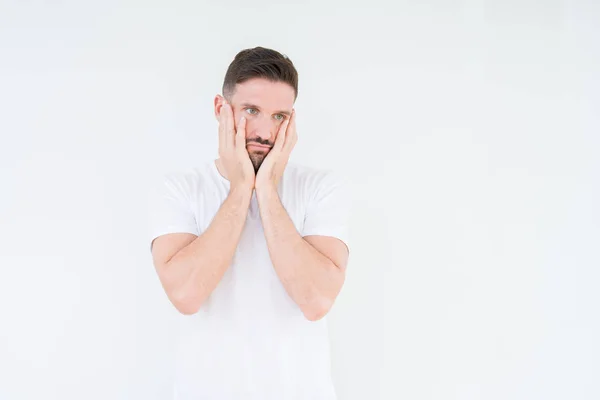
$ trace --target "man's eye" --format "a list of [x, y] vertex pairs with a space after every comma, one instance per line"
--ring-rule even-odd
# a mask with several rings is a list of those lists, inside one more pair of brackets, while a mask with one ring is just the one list
[[252, 108], [247, 108], [246, 110], [249, 114], [253, 115], [256, 113], [250, 111], [256, 111], [256, 109]]
[[276, 114], [277, 115], [275, 116], [280, 118], [275, 118], [279, 121], [283, 121], [285, 118], [286, 117], [282, 114]]

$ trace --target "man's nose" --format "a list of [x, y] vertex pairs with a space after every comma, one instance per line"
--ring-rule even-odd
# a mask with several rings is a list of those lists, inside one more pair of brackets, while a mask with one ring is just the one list
[[276, 129], [275, 123], [271, 120], [266, 118], [259, 118], [255, 121], [254, 128], [254, 136], [258, 137], [264, 141], [272, 141], [274, 137], [274, 133]]

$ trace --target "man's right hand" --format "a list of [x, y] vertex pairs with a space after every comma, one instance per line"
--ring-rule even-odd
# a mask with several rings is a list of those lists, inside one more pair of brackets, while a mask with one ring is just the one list
[[232, 108], [228, 102], [224, 100], [219, 117], [219, 156], [222, 161], [222, 165], [229, 180], [231, 189], [238, 188], [253, 189], [255, 182], [255, 173], [253, 165], [246, 148], [246, 121], [245, 116], [241, 118], [236, 130]]

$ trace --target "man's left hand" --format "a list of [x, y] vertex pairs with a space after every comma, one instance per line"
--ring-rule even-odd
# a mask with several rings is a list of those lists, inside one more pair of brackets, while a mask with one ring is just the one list
[[295, 121], [296, 117], [295, 110], [292, 110], [291, 117], [285, 121], [281, 125], [275, 142], [272, 148], [263, 161], [257, 173], [255, 183], [255, 187], [257, 191], [269, 188], [276, 189], [288, 162], [291, 152], [297, 141], [297, 134]]

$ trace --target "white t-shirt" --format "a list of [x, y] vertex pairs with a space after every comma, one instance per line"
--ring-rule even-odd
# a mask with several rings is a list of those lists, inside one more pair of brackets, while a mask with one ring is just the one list
[[[332, 400], [336, 398], [331, 378], [329, 345], [326, 318], [312, 322], [306, 319], [297, 304], [290, 298], [275, 271], [270, 259], [255, 192], [253, 193], [246, 222], [232, 262], [217, 286], [196, 314], [183, 317], [179, 336], [175, 377], [174, 398], [178, 400], [206, 399], [217, 400], [276, 400], [299, 399]], [[348, 245], [348, 225], [351, 202], [348, 182], [337, 174], [294, 164], [289, 162], [279, 184], [278, 191], [283, 205], [301, 236], [314, 235], [334, 236]], [[189, 172], [168, 174], [151, 211], [152, 229], [151, 240], [163, 234], [182, 232], [200, 235], [205, 231], [229, 193], [229, 182], [218, 171], [213, 160]]]

